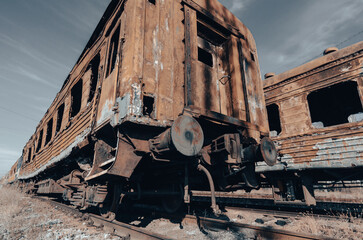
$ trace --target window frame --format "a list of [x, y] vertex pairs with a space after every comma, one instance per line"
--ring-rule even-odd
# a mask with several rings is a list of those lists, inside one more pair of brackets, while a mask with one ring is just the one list
[[[361, 89], [359, 80], [354, 79], [347, 79], [349, 80], [341, 81], [336, 81], [325, 85], [317, 89], [312, 90], [308, 92], [305, 94], [306, 106], [308, 114], [310, 120], [309, 123], [309, 127], [314, 130], [324, 129], [324, 130], [337, 127], [344, 126], [348, 124], [355, 124], [358, 122], [349, 122], [349, 121], [342, 123], [326, 126], [324, 124], [324, 127], [320, 128], [313, 126], [312, 116], [311, 114], [311, 110], [308, 98], [310, 94], [320, 90], [329, 88], [339, 84], [351, 82], [355, 82], [356, 84], [356, 89], [359, 99], [360, 106], [361, 106], [363, 110], [363, 102]], [[363, 122], [363, 121], [359, 121], [359, 122]]]
[[277, 131], [275, 130], [271, 130], [270, 128], [270, 124], [268, 112], [268, 106], [275, 105], [277, 106], [277, 111], [279, 119], [280, 131], [279, 133], [278, 131], [276, 136], [279, 136], [283, 134], [283, 127], [281, 115], [281, 109], [280, 111], [281, 107], [280, 104], [275, 102], [276, 103], [271, 103], [268, 105], [266, 105], [266, 109], [267, 119], [269, 127], [269, 131], [271, 132], [272, 131]]
[[[106, 65], [107, 63], [105, 74], [105, 78], [108, 78], [113, 72], [116, 68], [117, 58], [119, 57], [120, 59], [120, 46], [122, 45], [121, 42], [121, 20], [122, 19], [118, 20], [114, 27], [108, 36], [107, 42], [107, 52], [106, 61], [107, 59]], [[113, 68], [111, 70], [112, 58], [114, 51], [112, 50], [110, 50], [112, 44], [112, 40], [114, 36], [117, 31], [119, 31], [117, 45], [117, 49], [115, 62]], [[111, 61], [111, 65], [110, 63]]]
[[[80, 77], [72, 87], [70, 90], [70, 101], [69, 116], [69, 120], [71, 120], [75, 118], [77, 116], [82, 112], [82, 108], [83, 94], [83, 79], [81, 78]], [[81, 96], [79, 102], [79, 106], [80, 104], [78, 111], [75, 113], [73, 113], [74, 109], [74, 97], [72, 93], [72, 90], [79, 84], [80, 84], [81, 90]]]

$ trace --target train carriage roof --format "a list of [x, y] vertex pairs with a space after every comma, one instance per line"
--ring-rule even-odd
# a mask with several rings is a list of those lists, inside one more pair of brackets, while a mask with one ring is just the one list
[[363, 41], [357, 43], [337, 51], [323, 56], [313, 60], [309, 62], [287, 71], [274, 76], [264, 80], [263, 83], [265, 88], [272, 86], [279, 83], [300, 75], [321, 66], [328, 64], [337, 60], [348, 56], [352, 54], [363, 50]]

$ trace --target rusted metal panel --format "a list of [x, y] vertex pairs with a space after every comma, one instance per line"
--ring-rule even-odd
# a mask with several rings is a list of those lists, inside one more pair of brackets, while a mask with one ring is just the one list
[[[279, 113], [281, 121], [281, 133], [272, 138], [277, 142], [278, 149], [282, 155], [281, 162], [285, 164], [279, 164], [271, 168], [260, 167], [258, 171], [284, 170], [307, 170], [329, 168], [348, 168], [357, 169], [363, 166], [363, 160], [362, 156], [363, 146], [363, 123], [359, 117], [359, 114], [354, 116], [357, 120], [352, 119], [343, 123], [325, 127], [323, 126], [313, 125], [308, 100], [308, 95], [316, 90], [327, 89], [339, 83], [352, 81], [357, 83], [357, 90], [361, 100], [357, 105], [362, 105], [363, 100], [362, 98], [363, 48], [363, 41], [351, 46], [324, 56], [291, 70], [272, 77], [265, 80], [264, 86], [266, 101], [266, 105], [277, 104], [279, 108]], [[346, 109], [352, 106], [345, 106]]]

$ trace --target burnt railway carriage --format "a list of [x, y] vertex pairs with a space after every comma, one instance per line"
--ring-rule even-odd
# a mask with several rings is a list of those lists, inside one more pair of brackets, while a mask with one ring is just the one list
[[321, 181], [362, 180], [363, 176], [363, 110], [362, 106], [363, 86], [363, 41], [338, 51], [331, 48], [326, 50], [324, 56], [298, 67], [278, 75], [269, 78], [264, 81], [264, 88], [269, 121], [272, 139], [276, 142], [281, 156], [281, 162], [272, 167], [259, 166], [257, 170], [272, 178], [275, 186], [274, 193], [277, 200], [286, 201], [303, 200], [309, 204], [315, 204], [313, 184], [317, 184]]
[[179, 205], [174, 202], [189, 202], [191, 190], [218, 190], [250, 189], [259, 187], [255, 175], [255, 162], [264, 160], [272, 166], [276, 158], [276, 152], [273, 144], [268, 138], [268, 125], [255, 42], [249, 30], [231, 13], [216, 0], [135, 0], [129, 1], [113, 0], [110, 4], [78, 61], [24, 149], [23, 162], [19, 176], [20, 181], [35, 182], [34, 189], [37, 193], [62, 194], [65, 199], [82, 208], [96, 206], [107, 212], [114, 212], [121, 198], [129, 197], [135, 200], [158, 197], [162, 199], [166, 209], [171, 210]]

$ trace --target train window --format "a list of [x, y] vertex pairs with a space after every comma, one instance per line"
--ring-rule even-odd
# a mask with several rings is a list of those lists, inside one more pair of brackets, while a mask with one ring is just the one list
[[107, 73], [106, 77], [108, 77], [113, 71], [114, 70], [117, 58], [118, 49], [119, 41], [120, 30], [120, 26], [118, 26], [116, 31], [113, 34], [111, 40], [110, 47], [109, 45], [108, 62]]
[[362, 106], [359, 95], [357, 89], [357, 83], [353, 81], [349, 81], [347, 82], [339, 83], [332, 86], [315, 91], [310, 93], [307, 98], [310, 111], [311, 119], [313, 126], [319, 128], [337, 125], [340, 124], [347, 123], [350, 121], [347, 119], [351, 119], [363, 112]]
[[28, 150], [28, 155], [27, 162], [30, 162], [31, 160], [32, 154], [32, 150], [31, 146]]
[[277, 136], [281, 131], [281, 124], [280, 119], [279, 108], [277, 104], [272, 104], [265, 107], [267, 108], [268, 120], [270, 131], [270, 135], [273, 136]]
[[47, 126], [46, 138], [44, 146], [45, 144], [46, 146], [48, 142], [49, 144], [50, 139], [51, 141], [53, 130], [53, 118], [49, 120]]
[[73, 87], [71, 91], [71, 117], [72, 117], [76, 116], [79, 112], [81, 108], [82, 94], [82, 88], [83, 82], [81, 78]]
[[205, 50], [199, 47], [198, 48], [198, 61], [202, 62], [207, 65], [211, 67], [213, 67], [213, 58], [212, 54]]
[[61, 128], [63, 118], [64, 112], [64, 103], [58, 107], [57, 116], [56, 132], [59, 132]]
[[154, 103], [155, 101], [153, 97], [151, 96], [144, 95], [143, 98], [143, 115], [146, 116], [151, 116], [154, 110]]
[[100, 60], [100, 56], [99, 54], [95, 56], [91, 62], [88, 67], [88, 69], [91, 69], [92, 73], [90, 80], [90, 90], [89, 95], [88, 102], [91, 102], [95, 94], [96, 89], [98, 81], [98, 77]]
[[37, 148], [36, 149], [36, 153], [38, 153], [41, 147], [43, 135], [43, 128], [40, 132], [38, 139]]
[[202, 14], [198, 12], [197, 15], [197, 32], [198, 36], [204, 39], [213, 44], [218, 46], [224, 43], [227, 39], [230, 33], [223, 27], [219, 25]]

